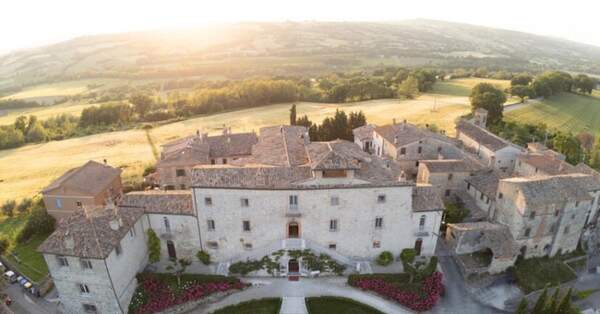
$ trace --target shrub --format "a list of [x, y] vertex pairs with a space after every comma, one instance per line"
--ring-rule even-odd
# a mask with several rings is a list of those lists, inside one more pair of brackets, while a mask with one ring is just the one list
[[7, 250], [10, 244], [9, 240], [5, 237], [1, 237], [3, 238], [0, 238], [0, 255], [3, 255]]
[[400, 255], [400, 258], [403, 263], [413, 263], [416, 256], [417, 255], [415, 250], [412, 248], [407, 248], [403, 249]]
[[147, 231], [148, 239], [149, 257], [149, 261], [151, 264], [159, 261], [160, 259], [160, 240], [156, 234], [153, 229], [149, 228]]
[[210, 255], [209, 253], [202, 250], [200, 251], [198, 251], [196, 255], [199, 261], [203, 263], [205, 265], [209, 265], [210, 263]]
[[31, 214], [28, 218], [24, 226], [16, 236], [16, 241], [19, 243], [23, 243], [27, 241], [35, 235], [46, 235], [52, 233], [55, 229], [56, 222], [55, 218], [48, 214], [42, 204], [41, 199], [39, 203], [38, 201], [31, 210]]
[[32, 207], [33, 203], [32, 199], [30, 198], [24, 198], [19, 204], [17, 207], [17, 211], [20, 213], [23, 213], [27, 211]]
[[376, 262], [377, 264], [382, 266], [386, 266], [392, 263], [394, 258], [392, 253], [388, 251], [384, 251], [377, 257]]
[[262, 260], [248, 260], [244, 262], [237, 262], [230, 265], [229, 270], [231, 273], [245, 275], [251, 272], [261, 270], [263, 266]]
[[14, 213], [14, 210], [16, 206], [16, 202], [13, 200], [7, 200], [2, 206], [1, 208], [2, 212], [5, 216], [12, 217]]

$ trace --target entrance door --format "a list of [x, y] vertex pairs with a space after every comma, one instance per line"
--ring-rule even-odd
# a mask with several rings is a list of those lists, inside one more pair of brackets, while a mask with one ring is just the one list
[[176, 250], [173, 242], [171, 241], [167, 241], [167, 245], [168, 253], [170, 259], [177, 259], [176, 252]]
[[288, 237], [291, 238], [298, 238], [299, 236], [299, 227], [298, 223], [294, 222], [291, 222], [288, 226]]
[[415, 248], [414, 248], [416, 252], [417, 255], [419, 255], [421, 254], [422, 242], [423, 242], [421, 238], [418, 238], [415, 242]]
[[290, 259], [288, 263], [288, 273], [298, 273], [299, 271], [299, 264], [297, 260], [295, 259]]

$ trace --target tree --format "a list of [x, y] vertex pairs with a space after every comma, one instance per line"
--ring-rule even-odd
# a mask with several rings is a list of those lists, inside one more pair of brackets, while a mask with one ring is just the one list
[[471, 105], [473, 111], [478, 108], [482, 108], [488, 110], [488, 124], [495, 124], [502, 120], [503, 105], [506, 101], [506, 96], [503, 91], [488, 83], [480, 83], [473, 87], [470, 97]]
[[148, 240], [149, 260], [150, 264], [157, 262], [160, 260], [160, 251], [161, 249], [160, 244], [160, 240], [156, 234], [153, 229], [150, 228], [147, 230]]
[[522, 104], [525, 100], [525, 98], [529, 97], [529, 98], [533, 96], [533, 91], [531, 87], [523, 85], [515, 85], [510, 88], [510, 94], [514, 96], [520, 97]]
[[201, 250], [197, 252], [196, 256], [200, 262], [201, 262], [205, 265], [209, 265], [210, 263], [210, 255], [208, 252]]
[[47, 133], [44, 127], [38, 122], [32, 122], [34, 123], [32, 126], [28, 127], [28, 130], [25, 137], [27, 142], [33, 143], [42, 142], [46, 140], [47, 138]]
[[8, 217], [12, 217], [14, 213], [14, 210], [16, 206], [16, 202], [13, 200], [6, 200], [1, 207], [1, 210], [4, 215]]
[[590, 166], [596, 169], [600, 170], [600, 137], [598, 137], [595, 142], [594, 147], [590, 155]]
[[554, 293], [547, 304], [545, 311], [547, 313], [556, 313], [558, 307], [560, 295], [560, 287], [557, 287]]
[[526, 298], [522, 298], [521, 302], [520, 302], [516, 311], [515, 314], [527, 314], [529, 313], [528, 308], [528, 303]]
[[296, 108], [296, 104], [293, 104], [290, 110], [290, 125], [296, 125], [297, 121], [296, 122], [297, 115]]
[[581, 146], [579, 142], [576, 137], [569, 133], [558, 132], [553, 141], [553, 148], [557, 151], [565, 155], [568, 162], [572, 164], [578, 164], [582, 159], [582, 151]]
[[559, 305], [558, 306], [556, 313], [565, 314], [571, 313], [572, 306], [571, 303], [572, 288], [570, 288], [567, 293], [562, 299]]
[[7, 148], [14, 148], [22, 145], [25, 141], [24, 136], [20, 129], [17, 129], [9, 126], [5, 128], [0, 127], [0, 148], [4, 149]]
[[511, 80], [511, 87], [518, 86], [527, 86], [533, 81], [533, 77], [531, 75], [527, 74], [521, 74], [514, 76]]
[[596, 81], [588, 76], [586, 75], [580, 74], [573, 78], [573, 85], [579, 92], [591, 94], [596, 84]]
[[33, 203], [32, 199], [30, 198], [25, 198], [21, 200], [21, 201], [17, 207], [18, 208], [16, 208], [19, 213], [24, 213], [30, 209], [32, 207]]
[[20, 116], [18, 117], [17, 117], [14, 124], [14, 128], [18, 130], [22, 133], [24, 134], [26, 132], [27, 124], [27, 117], [25, 116]]
[[541, 295], [539, 296], [537, 301], [531, 313], [534, 314], [543, 314], [545, 313], [544, 309], [545, 310], [547, 298], [547, 289], [548, 287], [546, 286], [543, 291]]
[[407, 97], [405, 98], [412, 99], [419, 95], [419, 81], [414, 76], [410, 75], [398, 86], [398, 96], [403, 97]]
[[139, 114], [138, 115], [143, 117], [151, 108], [153, 104], [153, 100], [148, 96], [143, 94], [136, 94], [129, 99], [129, 101], [134, 107], [135, 112]]
[[178, 286], [180, 287], [181, 285], [181, 276], [185, 273], [186, 269], [190, 264], [191, 266], [191, 262], [189, 259], [185, 258], [180, 258], [182, 259], [173, 259], [171, 260], [171, 264], [166, 267], [167, 270], [172, 271], [175, 275], [177, 279]]

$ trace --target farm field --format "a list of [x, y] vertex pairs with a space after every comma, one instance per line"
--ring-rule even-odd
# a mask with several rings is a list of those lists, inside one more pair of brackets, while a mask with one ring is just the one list
[[59, 99], [65, 96], [71, 96], [101, 89], [113, 87], [117, 85], [126, 83], [126, 80], [118, 79], [87, 79], [83, 80], [79, 80], [45, 84], [28, 87], [19, 92], [1, 97], [0, 100], [13, 99], [18, 99], [36, 101], [46, 104], [51, 104], [55, 99]]
[[447, 95], [468, 97], [471, 93], [471, 89], [478, 83], [489, 83], [494, 85], [499, 88], [504, 89], [510, 86], [510, 80], [483, 79], [485, 78], [462, 78], [460, 79], [456, 79], [439, 82], [436, 83], [433, 88], [432, 93], [439, 94]]
[[531, 123], [545, 123], [549, 128], [554, 129], [571, 132], [576, 134], [582, 131], [586, 131], [597, 134], [600, 134], [600, 92], [596, 91], [590, 96], [568, 93], [564, 93], [526, 106], [506, 113], [506, 119], [520, 122]]
[[[143, 130], [136, 129], [124, 131], [106, 133], [71, 139], [27, 146], [9, 150], [0, 150], [0, 203], [8, 199], [19, 199], [33, 196], [54, 179], [69, 169], [78, 166], [91, 159], [99, 161], [106, 158], [111, 165], [124, 167], [124, 176], [142, 172], [144, 166], [154, 162], [152, 149]], [[400, 121], [405, 118], [410, 122], [435, 124], [452, 134], [454, 119], [469, 111], [468, 98], [462, 97], [425, 94], [413, 100], [386, 99], [345, 104], [297, 103], [298, 116], [307, 114], [311, 120], [320, 122], [324, 117], [333, 115], [337, 107], [348, 112], [362, 110], [366, 114], [368, 122], [379, 124], [391, 123], [393, 117]], [[211, 133], [219, 132], [223, 125], [231, 126], [235, 132], [257, 130], [261, 127], [276, 124], [288, 124], [290, 104], [279, 104], [250, 109], [205, 116], [165, 125], [152, 129], [150, 133], [155, 143], [159, 145], [174, 139], [192, 134], [198, 129]], [[431, 111], [434, 98], [438, 106], [435, 112]]]
[[92, 103], [92, 104], [82, 101], [69, 101], [64, 103], [56, 105], [41, 107], [27, 108], [10, 110], [5, 114], [0, 116], [0, 125], [6, 125], [13, 124], [18, 116], [25, 115], [35, 115], [38, 119], [45, 120], [52, 117], [63, 114], [69, 114], [75, 116], [79, 116], [84, 109], [90, 106], [97, 105], [101, 105], [97, 103]]

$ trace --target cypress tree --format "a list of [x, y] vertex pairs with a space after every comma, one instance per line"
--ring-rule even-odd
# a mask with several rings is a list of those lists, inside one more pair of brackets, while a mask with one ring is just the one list
[[555, 290], [554, 294], [552, 296], [549, 303], [547, 304], [546, 313], [553, 314], [551, 313], [556, 313], [558, 306], [560, 295], [560, 287], [557, 287]]
[[526, 298], [522, 298], [521, 302], [520, 302], [516, 311], [515, 314], [528, 314], [528, 303]]
[[571, 299], [572, 289], [570, 288], [567, 293], [563, 298], [560, 303], [556, 312], [555, 313], [563, 314], [567, 314], [570, 313], [571, 309]]
[[547, 297], [547, 286], [546, 286], [543, 291], [541, 295], [539, 297], [533, 309], [532, 314], [545, 314], [545, 310]]
[[296, 111], [296, 104], [293, 104], [290, 110], [290, 125], [296, 125], [297, 112]]

